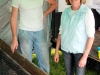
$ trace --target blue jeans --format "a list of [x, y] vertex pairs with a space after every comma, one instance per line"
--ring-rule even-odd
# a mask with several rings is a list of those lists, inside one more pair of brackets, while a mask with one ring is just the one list
[[32, 62], [32, 50], [34, 46], [34, 52], [36, 53], [36, 57], [38, 61], [38, 65], [40, 69], [41, 69], [49, 74], [49, 68], [50, 70], [49, 63], [49, 49], [48, 49], [46, 37], [44, 33], [44, 30], [36, 31], [27, 31], [19, 29], [18, 35], [19, 45], [20, 48], [18, 48], [22, 50], [21, 51], [22, 55], [26, 58], [31, 62]]
[[[66, 71], [66, 75], [74, 75], [75, 72], [75, 75], [85, 75], [85, 70], [86, 66], [82, 68], [81, 69], [78, 65], [78, 63], [83, 54], [81, 53], [74, 54], [72, 53], [68, 53], [64, 51], [63, 50], [64, 59]], [[75, 70], [75, 71], [74, 72], [74, 70]]]

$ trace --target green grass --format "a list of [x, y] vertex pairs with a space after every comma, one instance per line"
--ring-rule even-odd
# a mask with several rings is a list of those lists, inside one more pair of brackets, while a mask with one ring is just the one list
[[[50, 62], [50, 75], [66, 75], [65, 72], [65, 68], [64, 63], [63, 56], [61, 51], [59, 51], [60, 59], [58, 63], [55, 63], [54, 61], [54, 57], [55, 49], [53, 47], [51, 51]], [[91, 68], [87, 66], [86, 71], [86, 75], [100, 75], [100, 72], [94, 71], [96, 70], [92, 69]], [[33, 58], [33, 62], [37, 65], [36, 55], [34, 53], [32, 56]]]

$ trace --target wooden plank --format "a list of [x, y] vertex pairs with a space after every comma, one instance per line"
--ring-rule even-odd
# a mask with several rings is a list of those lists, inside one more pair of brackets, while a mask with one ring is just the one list
[[98, 31], [96, 31], [95, 35], [95, 39], [92, 47], [90, 52], [89, 57], [90, 58], [99, 62], [100, 62], [100, 59], [98, 59], [98, 52], [97, 47], [100, 46], [100, 32]]
[[0, 39], [0, 48], [5, 52], [11, 57], [19, 64], [27, 71], [32, 75], [49, 75], [43, 71], [34, 64], [30, 62], [26, 59], [19, 53], [16, 51], [15, 52], [13, 55], [11, 52], [10, 46], [5, 43], [5, 42]]
[[89, 59], [90, 58], [97, 61], [98, 62], [100, 62], [100, 58], [99, 60], [97, 57], [89, 55]]

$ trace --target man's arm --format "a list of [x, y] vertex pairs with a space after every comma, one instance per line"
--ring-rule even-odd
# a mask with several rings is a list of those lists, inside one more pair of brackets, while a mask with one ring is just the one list
[[54, 0], [46, 0], [49, 5], [50, 3], [50, 7], [44, 12], [43, 17], [45, 17], [54, 10], [57, 6], [57, 2]]
[[18, 8], [12, 7], [12, 10], [10, 22], [11, 26], [12, 34], [12, 41], [11, 48], [13, 54], [16, 48], [17, 50], [18, 45], [17, 36], [17, 20], [18, 12]]

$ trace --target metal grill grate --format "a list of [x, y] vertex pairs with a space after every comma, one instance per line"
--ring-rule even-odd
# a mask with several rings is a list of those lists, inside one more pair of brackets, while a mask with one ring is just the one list
[[0, 75], [32, 75], [29, 73], [24, 69], [16, 62], [9, 56], [4, 52], [1, 50], [0, 51]]

